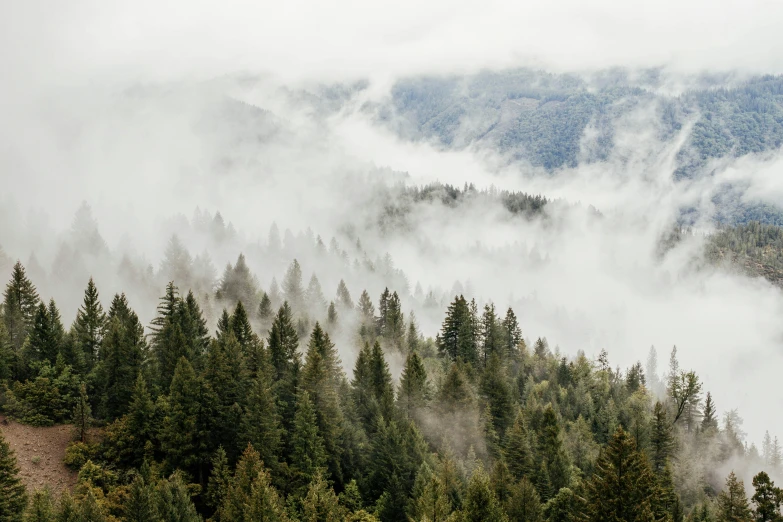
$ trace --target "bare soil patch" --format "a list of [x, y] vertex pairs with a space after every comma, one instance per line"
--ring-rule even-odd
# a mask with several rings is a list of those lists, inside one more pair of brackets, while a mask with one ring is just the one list
[[72, 439], [73, 427], [69, 425], [62, 425], [47, 427], [35, 427], [23, 425], [0, 415], [0, 431], [15, 453], [17, 461], [21, 471], [20, 475], [29, 492], [48, 486], [51, 490], [55, 497], [59, 497], [62, 491], [66, 489], [71, 490], [76, 483], [77, 474], [66, 467], [63, 463], [64, 454], [68, 444]]

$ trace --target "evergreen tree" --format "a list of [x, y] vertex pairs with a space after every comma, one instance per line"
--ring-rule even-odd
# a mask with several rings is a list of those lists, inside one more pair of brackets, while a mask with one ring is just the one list
[[14, 453], [0, 431], [0, 522], [20, 522], [27, 503], [27, 496], [24, 485], [19, 477], [19, 468]]
[[228, 482], [223, 500], [218, 511], [218, 519], [222, 522], [253, 522], [257, 521], [282, 522], [288, 520], [283, 504], [277, 492], [271, 483], [270, 473], [264, 469], [258, 453], [252, 447], [248, 445], [237, 465], [233, 478]]
[[137, 475], [131, 483], [127, 499], [124, 506], [125, 522], [149, 522], [161, 520], [158, 512], [154, 488], [148, 483], [142, 475]]
[[26, 355], [29, 361], [55, 363], [60, 347], [64, 333], [58, 312], [52, 299], [48, 308], [42, 301], [37, 307], [32, 328], [29, 335], [29, 343]]
[[327, 456], [322, 437], [318, 430], [316, 413], [307, 391], [301, 391], [298, 395], [291, 439], [291, 467], [296, 471], [299, 483], [305, 485], [312, 481], [319, 469], [325, 466], [327, 462]]
[[727, 478], [725, 488], [718, 496], [718, 514], [717, 518], [718, 522], [752, 522], [752, 517], [743, 482], [737, 478], [733, 470]]
[[478, 349], [476, 341], [476, 322], [471, 307], [461, 294], [449, 305], [447, 315], [441, 328], [439, 350], [454, 360], [459, 358], [466, 362], [474, 364], [478, 361]]
[[108, 522], [108, 521], [103, 508], [98, 502], [92, 488], [89, 488], [84, 498], [80, 501], [77, 513], [78, 513], [75, 520], [78, 522]]
[[418, 350], [420, 342], [420, 336], [414, 312], [410, 311], [409, 315], [407, 336], [406, 340], [407, 344], [408, 352], [414, 352]]
[[430, 389], [427, 380], [427, 374], [422, 361], [418, 354], [414, 350], [407, 355], [405, 366], [401, 375], [398, 393], [398, 403], [401, 409], [406, 412], [408, 416], [412, 416], [415, 411], [425, 406], [430, 397]]
[[519, 345], [522, 341], [522, 333], [516, 316], [514, 312], [510, 307], [508, 309], [502, 323], [503, 339], [507, 357], [517, 353]]
[[453, 508], [442, 480], [425, 464], [423, 464], [416, 477], [414, 488], [415, 495], [411, 510], [411, 514], [414, 520], [424, 520], [432, 522], [445, 522], [451, 515]]
[[716, 408], [710, 392], [707, 392], [701, 423], [702, 431], [717, 431], [718, 427], [718, 422]]
[[337, 323], [338, 317], [335, 305], [332, 300], [329, 305], [327, 312], [327, 322], [330, 327], [334, 327]]
[[506, 374], [501, 362], [499, 351], [493, 351], [485, 365], [480, 384], [483, 397], [488, 405], [494, 429], [498, 431], [498, 436], [503, 437], [506, 430], [513, 420], [512, 391], [508, 383]]
[[345, 282], [341, 279], [338, 284], [336, 296], [336, 303], [343, 311], [352, 310], [354, 306], [350, 293]]
[[201, 522], [201, 518], [198, 514], [192, 501], [187, 487], [179, 473], [175, 473], [168, 479], [159, 482], [156, 489], [157, 497], [157, 510], [161, 520], [165, 521], [180, 522]]
[[752, 482], [755, 492], [751, 499], [755, 507], [755, 522], [779, 522], [783, 521], [780, 509], [783, 502], [783, 491], [775, 486], [767, 473], [762, 471], [753, 477]]
[[374, 319], [375, 309], [371, 299], [369, 295], [365, 289], [360, 296], [359, 301], [357, 305], [359, 311], [365, 323], [371, 323]]
[[0, 381], [10, 379], [13, 375], [18, 363], [17, 355], [14, 351], [4, 322], [0, 321]]
[[11, 279], [7, 285], [3, 295], [3, 318], [7, 332], [10, 337], [11, 345], [16, 353], [19, 353], [33, 325], [36, 309], [38, 307], [39, 299], [35, 286], [28, 278], [21, 263], [17, 261], [12, 270]]
[[242, 406], [245, 402], [247, 386], [247, 373], [245, 367], [245, 362], [239, 342], [232, 331], [216, 340], [212, 340], [206, 362], [203, 377], [207, 401], [212, 408], [209, 417], [210, 427], [209, 431], [212, 447], [223, 446], [226, 450], [231, 460], [236, 459], [237, 451], [242, 448], [236, 448], [236, 443], [240, 422]]
[[306, 495], [302, 502], [302, 522], [343, 522], [347, 514], [345, 509], [339, 505], [339, 501], [337, 496], [324, 478], [320, 470], [315, 476], [309, 485]]
[[144, 329], [136, 313], [129, 307], [124, 294], [115, 296], [109, 311], [105, 332], [100, 349], [100, 359], [97, 369], [98, 380], [97, 385], [102, 394], [100, 413], [105, 418], [114, 419], [125, 413], [131, 400], [136, 379], [145, 366], [147, 348], [144, 335]]
[[651, 450], [652, 468], [655, 473], [661, 473], [664, 469], [671, 453], [673, 449], [674, 440], [670, 421], [668, 419], [666, 409], [661, 402], [656, 402], [653, 414], [651, 432]]
[[167, 285], [165, 295], [161, 297], [158, 309], [158, 315], [152, 322], [152, 345], [158, 376], [158, 385], [162, 389], [168, 389], [179, 361], [183, 357], [187, 358], [192, 366], [194, 357], [180, 322], [182, 302], [179, 296], [176, 286], [171, 282]]
[[313, 274], [310, 280], [304, 295], [305, 304], [308, 311], [320, 315], [326, 307], [326, 301], [319, 281], [315, 274]]
[[490, 303], [485, 305], [480, 324], [481, 347], [482, 361], [485, 367], [489, 357], [493, 354], [500, 356], [504, 355], [505, 342], [503, 338], [504, 334], [502, 326], [498, 320], [494, 304]]
[[87, 434], [92, 420], [91, 417], [91, 410], [87, 392], [86, 383], [81, 383], [79, 390], [79, 396], [77, 399], [73, 414], [73, 424], [76, 438], [83, 443], [87, 441]]
[[258, 283], [248, 267], [244, 254], [240, 254], [234, 266], [229, 263], [226, 267], [222, 278], [218, 286], [216, 294], [217, 299], [223, 301], [233, 307], [237, 302], [241, 301], [253, 311], [258, 305]]
[[246, 447], [249, 443], [255, 448], [260, 448], [261, 457], [266, 464], [271, 467], [275, 465], [281, 442], [282, 431], [273, 392], [273, 387], [267, 372], [259, 372], [252, 383], [240, 423], [238, 440], [241, 447]]
[[273, 387], [279, 408], [279, 412], [285, 431], [290, 432], [292, 421], [296, 407], [296, 393], [301, 363], [297, 352], [299, 340], [296, 330], [293, 324], [291, 309], [286, 301], [280, 308], [272, 324], [269, 334], [268, 343], [272, 374], [274, 384]]
[[183, 287], [188, 287], [192, 282], [192, 259], [189, 253], [182, 243], [177, 235], [173, 234], [170, 238], [165, 250], [163, 260], [161, 264], [160, 274], [165, 278], [165, 281], [172, 281]]
[[177, 365], [171, 384], [169, 399], [169, 412], [164, 420], [160, 436], [163, 451], [172, 467], [188, 471], [202, 471], [202, 465], [206, 460], [207, 443], [209, 434], [202, 403], [203, 391], [203, 386], [187, 359], [182, 357]]
[[506, 511], [510, 519], [519, 522], [540, 522], [542, 519], [542, 508], [539, 496], [534, 486], [527, 478], [523, 478], [512, 487], [511, 496], [508, 502]]
[[290, 305], [292, 309], [299, 312], [304, 304], [304, 292], [302, 284], [302, 271], [298, 262], [295, 258], [289, 267], [285, 275], [282, 286], [285, 301]]
[[55, 510], [51, 494], [48, 489], [38, 489], [34, 491], [31, 501], [31, 504], [28, 508], [24, 518], [24, 522], [53, 522], [55, 519]]
[[[205, 498], [205, 503], [217, 511], [222, 506], [231, 485], [232, 478], [230, 468], [225, 450], [221, 447], [218, 447], [211, 461], [212, 469], [208, 482]], [[253, 448], [250, 444], [247, 447]]]
[[258, 312], [258, 316], [261, 322], [264, 326], [270, 325], [274, 314], [273, 307], [271, 300], [268, 294], [264, 292], [261, 299], [259, 306]]
[[128, 429], [133, 438], [129, 449], [132, 455], [133, 462], [137, 464], [141, 462], [145, 456], [147, 445], [150, 444], [157, 430], [155, 423], [155, 406], [148, 390], [147, 385], [142, 373], [139, 373], [135, 383], [127, 417]]
[[339, 389], [343, 379], [341, 364], [334, 345], [317, 322], [309, 340], [305, 363], [302, 373], [301, 388], [308, 393], [315, 409], [318, 430], [324, 442], [324, 448], [327, 455], [328, 466], [331, 477], [337, 481], [341, 481], [342, 473], [340, 462], [342, 453], [341, 442], [343, 427], [343, 415], [339, 402]]
[[517, 414], [514, 422], [506, 437], [504, 452], [506, 461], [510, 471], [515, 480], [519, 480], [531, 474], [533, 467], [533, 455], [530, 443], [530, 437], [527, 429], [522, 411], [520, 410]]
[[500, 522], [507, 521], [508, 519], [490, 486], [489, 478], [480, 465], [473, 473], [469, 482], [462, 508], [462, 519], [466, 522]]
[[[562, 444], [559, 424], [554, 410], [550, 404], [544, 411], [541, 421], [541, 425], [538, 431], [538, 451], [542, 464], [546, 466], [547, 482], [552, 488], [553, 494], [570, 483], [570, 462]], [[548, 500], [549, 497], [542, 493], [542, 497]]]
[[591, 522], [617, 522], [643, 519], [645, 512], [649, 512], [655, 499], [654, 476], [644, 455], [637, 451], [633, 438], [619, 426], [609, 443], [604, 449], [596, 464], [596, 469], [587, 486], [587, 520]]

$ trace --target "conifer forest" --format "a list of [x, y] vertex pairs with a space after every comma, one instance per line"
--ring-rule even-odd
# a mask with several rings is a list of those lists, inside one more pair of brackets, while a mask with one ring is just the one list
[[0, 401], [0, 522], [783, 522], [783, 38], [783, 3], [763, 0], [464, 0], [196, 1], [0, 0]]

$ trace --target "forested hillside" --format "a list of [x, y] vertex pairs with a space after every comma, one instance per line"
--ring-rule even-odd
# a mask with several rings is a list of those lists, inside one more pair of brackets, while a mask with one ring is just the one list
[[[761, 469], [778, 476], [782, 451], [776, 437], [766, 436], [762, 450], [746, 445], [737, 411], [721, 412], [695, 372], [679, 368], [676, 347], [671, 351], [668, 370], [659, 373], [655, 348], [646, 363], [615, 370], [606, 351], [593, 361], [582, 353], [567, 358], [548, 345], [543, 332], [529, 332], [512, 309], [504, 310], [458, 295], [440, 312], [442, 325], [435, 338], [422, 336], [414, 314], [402, 309], [400, 294], [391, 287], [374, 297], [341, 281], [328, 299], [315, 278], [305, 287], [298, 261], [291, 262], [279, 288], [261, 290], [242, 257], [203, 298], [189, 290], [195, 262], [174, 241], [163, 266], [174, 278], [161, 292], [157, 313], [147, 326], [140, 321], [133, 304], [122, 292], [107, 299], [90, 278], [74, 320], [62, 317], [56, 302], [40, 295], [20, 262], [13, 265], [5, 291], [0, 326], [0, 371], [3, 413], [27, 424], [73, 423], [74, 437], [64, 461], [79, 473], [76, 489], [55, 502], [47, 491], [24, 492], [15, 473], [14, 455], [0, 442], [0, 506], [6, 520], [18, 520], [28, 504], [26, 521], [287, 520], [475, 521], [740, 520], [778, 515], [781, 492]], [[221, 306], [212, 330], [201, 308]], [[753, 483], [744, 485], [739, 475], [754, 471]]]

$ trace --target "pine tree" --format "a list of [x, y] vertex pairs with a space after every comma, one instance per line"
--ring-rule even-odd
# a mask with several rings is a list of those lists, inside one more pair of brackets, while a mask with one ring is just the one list
[[97, 360], [106, 323], [106, 315], [103, 310], [95, 283], [91, 277], [84, 292], [84, 300], [76, 315], [76, 319], [73, 324], [75, 335], [74, 341], [77, 351], [80, 355], [80, 361], [84, 364], [79, 369], [86, 373], [91, 371]]
[[21, 263], [17, 261], [12, 270], [12, 276], [3, 295], [3, 318], [14, 352], [19, 353], [33, 325], [36, 309], [38, 307], [39, 299], [35, 286], [27, 277], [25, 270]]
[[473, 473], [469, 482], [462, 508], [462, 519], [466, 522], [500, 522], [507, 521], [508, 519], [490, 486], [489, 477], [480, 465]]
[[509, 307], [503, 320], [502, 325], [504, 345], [506, 352], [506, 356], [513, 356], [518, 352], [518, 348], [522, 340], [522, 332], [515, 314], [513, 310]]
[[162, 389], [168, 389], [180, 358], [185, 357], [193, 364], [193, 355], [180, 322], [181, 316], [182, 301], [178, 294], [177, 288], [171, 281], [166, 288], [166, 293], [160, 299], [157, 316], [152, 322], [152, 352], [155, 358], [158, 376], [158, 385]]
[[316, 413], [307, 391], [301, 391], [298, 395], [295, 414], [291, 436], [291, 467], [297, 472], [299, 484], [306, 485], [315, 477], [318, 470], [327, 464], [327, 456], [323, 440], [318, 430]]
[[707, 392], [701, 423], [702, 431], [706, 432], [709, 431], [717, 431], [718, 427], [718, 422], [716, 408], [710, 392]]
[[439, 350], [454, 360], [460, 358], [465, 362], [476, 364], [478, 360], [478, 351], [476, 341], [476, 334], [475, 323], [470, 306], [462, 295], [456, 297], [447, 310], [447, 314], [441, 329], [440, 337]]
[[[538, 444], [538, 453], [542, 461], [546, 466], [547, 482], [552, 487], [553, 494], [570, 483], [570, 462], [562, 444], [559, 424], [554, 410], [550, 404], [544, 411], [541, 421], [541, 426], [537, 432]], [[542, 492], [542, 498], [550, 498]]]
[[100, 413], [102, 417], [113, 420], [126, 412], [131, 400], [137, 377], [145, 365], [147, 350], [144, 334], [144, 329], [137, 315], [129, 306], [124, 294], [115, 296], [110, 309], [100, 349], [100, 360], [97, 367], [98, 382], [97, 386], [102, 394]]
[[247, 386], [247, 373], [245, 367], [245, 362], [239, 342], [232, 331], [217, 340], [212, 340], [207, 357], [203, 378], [207, 396], [205, 400], [211, 408], [209, 417], [211, 442], [214, 447], [222, 445], [226, 450], [232, 460], [236, 457], [236, 441], [239, 428], [242, 406], [245, 402]]
[[280, 417], [286, 432], [290, 432], [293, 417], [295, 412], [296, 396], [301, 362], [297, 352], [299, 341], [297, 333], [292, 321], [292, 314], [291, 309], [286, 301], [280, 308], [272, 324], [269, 334], [268, 343], [273, 382], [273, 388], [278, 404]]
[[[32, 362], [45, 362], [54, 363], [59, 352], [61, 338], [57, 339], [53, 334], [58, 328], [53, 323], [53, 318], [49, 310], [42, 301], [37, 307], [32, 328], [29, 335], [29, 343], [26, 352], [26, 358]], [[63, 328], [60, 324], [59, 329]]]
[[9, 336], [4, 322], [0, 321], [0, 381], [11, 378], [18, 364], [17, 354], [13, 350]]
[[505, 460], [513, 477], [518, 480], [531, 474], [533, 467], [533, 455], [530, 443], [530, 437], [527, 429], [522, 411], [520, 410], [517, 414], [514, 422], [507, 435], [505, 443]]
[[150, 522], [160, 520], [160, 516], [158, 512], [154, 489], [145, 479], [141, 474], [138, 474], [131, 483], [127, 499], [124, 506], [125, 522]]
[[304, 292], [302, 284], [302, 271], [298, 262], [295, 258], [289, 267], [285, 275], [283, 282], [283, 293], [285, 301], [290, 305], [292, 309], [298, 312], [300, 311], [304, 302]]
[[156, 489], [157, 497], [157, 510], [161, 520], [165, 521], [188, 522], [201, 522], [201, 518], [198, 514], [192, 501], [187, 487], [179, 473], [175, 473], [168, 479], [159, 482]]
[[511, 496], [508, 502], [506, 510], [510, 519], [519, 522], [540, 522], [542, 519], [542, 508], [539, 496], [534, 486], [527, 478], [523, 478], [512, 487]]
[[281, 500], [276, 490], [271, 484], [271, 478], [269, 472], [265, 470], [258, 454], [252, 446], [248, 446], [243, 453], [236, 467], [234, 475], [226, 485], [224, 494], [217, 515], [220, 522], [250, 522], [261, 521], [280, 522], [288, 520]]
[[405, 366], [400, 379], [398, 394], [398, 404], [402, 410], [406, 412], [408, 416], [412, 416], [415, 411], [426, 406], [431, 394], [429, 385], [427, 381], [427, 374], [422, 361], [418, 354], [414, 350], [407, 355]]
[[130, 451], [134, 461], [138, 465], [144, 458], [147, 445], [153, 438], [157, 429], [155, 425], [155, 406], [148, 390], [147, 385], [142, 373], [139, 373], [136, 380], [129, 408], [127, 419], [129, 432], [133, 435]]
[[274, 313], [272, 303], [270, 298], [268, 294], [264, 292], [261, 299], [259, 306], [258, 312], [258, 316], [262, 324], [266, 327], [271, 323]]
[[480, 322], [481, 349], [482, 357], [482, 362], [486, 367], [489, 357], [493, 354], [500, 356], [505, 356], [505, 346], [502, 327], [497, 317], [495, 307], [493, 303], [485, 304], [483, 313]]
[[255, 448], [259, 448], [262, 453], [261, 457], [266, 464], [271, 467], [275, 465], [281, 442], [282, 430], [270, 379], [266, 372], [260, 372], [252, 382], [240, 424], [238, 441], [242, 448], [250, 444]]
[[84, 498], [79, 503], [76, 519], [77, 522], [108, 522], [103, 507], [98, 502], [92, 489], [90, 488]]
[[339, 500], [333, 489], [328, 484], [319, 470], [310, 483], [305, 497], [302, 502], [302, 522], [340, 522], [344, 521], [347, 514], [345, 509], [339, 505]]
[[73, 424], [76, 438], [82, 443], [86, 442], [89, 428], [92, 420], [91, 417], [91, 410], [87, 392], [86, 383], [81, 383], [79, 390], [79, 397], [77, 398], [73, 413]]
[[615, 522], [634, 520], [641, 520], [645, 511], [649, 511], [655, 498], [654, 476], [644, 455], [637, 451], [633, 438], [619, 426], [609, 443], [604, 449], [596, 464], [596, 469], [587, 486], [587, 521], [592, 522]]
[[192, 259], [189, 253], [182, 243], [177, 235], [173, 234], [170, 238], [165, 250], [164, 255], [159, 274], [163, 276], [166, 281], [172, 281], [182, 287], [187, 288], [192, 284]]
[[334, 480], [341, 481], [342, 473], [340, 462], [342, 453], [341, 440], [343, 428], [343, 413], [339, 403], [339, 388], [344, 379], [341, 369], [341, 364], [334, 345], [331, 341], [328, 334], [316, 323], [309, 340], [305, 363], [302, 373], [301, 388], [307, 391], [315, 409], [318, 430], [323, 440], [330, 474]]
[[372, 323], [374, 319], [375, 309], [371, 299], [369, 295], [366, 290], [363, 291], [358, 302], [357, 307], [363, 319], [366, 324]]
[[506, 430], [513, 421], [512, 390], [509, 385], [505, 370], [501, 362], [499, 350], [491, 353], [481, 376], [480, 386], [481, 392], [488, 405], [493, 425], [500, 437], [504, 436]]
[[[226, 452], [222, 447], [218, 447], [211, 461], [212, 469], [208, 482], [205, 498], [205, 503], [217, 511], [223, 503], [230, 487], [232, 478]], [[247, 447], [253, 448], [250, 444]]]
[[780, 512], [781, 504], [783, 501], [783, 491], [775, 486], [767, 473], [762, 471], [753, 477], [752, 482], [755, 492], [751, 499], [755, 507], [755, 522], [779, 522], [783, 521], [783, 517]]
[[19, 477], [19, 468], [13, 451], [0, 431], [0, 522], [20, 522], [27, 503], [27, 496], [24, 485]]
[[411, 514], [414, 520], [426, 520], [430, 522], [445, 522], [450, 516], [453, 510], [451, 502], [447, 494], [446, 488], [441, 479], [424, 463], [417, 474], [414, 489], [415, 494], [411, 510]]
[[226, 267], [216, 293], [216, 298], [227, 303], [228, 305], [233, 307], [238, 301], [242, 301], [251, 311], [258, 306], [258, 283], [248, 267], [244, 254], [240, 253], [234, 267], [229, 263]]
[[718, 496], [718, 522], [751, 522], [752, 518], [743, 482], [732, 471], [727, 478], [725, 488]]
[[319, 281], [315, 274], [313, 274], [310, 280], [304, 295], [304, 299], [307, 310], [319, 316], [326, 307], [326, 301]]
[[205, 454], [208, 434], [202, 406], [203, 386], [187, 359], [182, 357], [177, 365], [171, 384], [169, 399], [169, 412], [164, 420], [160, 436], [163, 451], [172, 467], [188, 471], [201, 470], [201, 466], [206, 460]]
[[26, 522], [53, 522], [55, 519], [55, 510], [51, 494], [49, 489], [35, 489], [31, 500], [31, 504], [28, 508], [24, 520]]
[[269, 472], [265, 470], [261, 470], [251, 485], [251, 489], [250, 498], [248, 504], [248, 521], [279, 522], [286, 522], [289, 520], [284, 507], [283, 502], [276, 489], [272, 486]]
[[671, 424], [668, 418], [665, 406], [660, 402], [656, 402], [653, 414], [651, 432], [651, 455], [653, 471], [657, 474], [662, 472], [666, 465], [673, 449], [674, 441], [672, 431]]
[[350, 293], [345, 282], [341, 279], [338, 285], [336, 295], [336, 303], [343, 311], [352, 310], [354, 306]]
[[332, 300], [329, 305], [327, 312], [327, 322], [330, 327], [334, 327], [337, 323], [338, 317], [335, 305]]
[[409, 315], [408, 326], [407, 339], [406, 337], [407, 348], [409, 353], [417, 351], [419, 347], [420, 341], [420, 336], [416, 319], [414, 312], [410, 310]]

